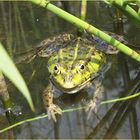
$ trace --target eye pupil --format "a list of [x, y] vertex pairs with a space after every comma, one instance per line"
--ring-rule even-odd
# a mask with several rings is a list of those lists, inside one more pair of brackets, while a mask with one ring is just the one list
[[83, 70], [84, 69], [84, 65], [81, 65], [80, 68], [81, 69]]
[[54, 70], [58, 70], [57, 65], [56, 67], [55, 65]]

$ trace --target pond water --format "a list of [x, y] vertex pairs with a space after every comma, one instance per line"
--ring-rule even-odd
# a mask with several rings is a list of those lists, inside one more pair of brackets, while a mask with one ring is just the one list
[[[100, 139], [104, 138], [123, 139], [139, 138], [140, 126], [140, 111], [139, 113], [140, 102], [132, 99], [131, 101], [106, 104], [104, 105], [100, 105], [97, 113], [93, 113], [91, 117], [87, 120], [87, 113], [85, 109], [64, 113], [58, 119], [56, 123], [46, 118], [31, 122], [25, 123], [7, 132], [0, 134], [0, 138], [33, 139], [44, 139], [42, 138], [54, 139], [58, 138], [61, 139], [100, 138]], [[9, 53], [14, 60], [17, 60], [21, 53], [28, 51], [38, 43], [46, 38], [62, 33], [71, 33], [76, 32], [77, 28], [44, 9], [32, 4], [29, 2], [0, 2], [0, 41], [6, 46]], [[35, 113], [32, 113], [25, 99], [7, 79], [9, 94], [10, 92], [11, 99], [14, 105], [14, 111], [17, 115], [15, 122], [42, 115], [46, 113], [46, 111], [43, 105], [42, 96], [42, 92], [49, 83], [49, 74], [47, 70], [47, 58], [39, 58], [28, 64], [23, 63], [17, 65], [25, 80], [29, 88], [36, 109]], [[127, 95], [135, 86], [139, 86], [139, 64], [135, 61], [120, 53], [119, 55], [110, 56], [109, 60], [112, 64], [109, 70], [104, 74], [103, 84], [104, 90], [102, 100], [107, 100], [117, 98], [123, 95]], [[93, 2], [89, 1], [87, 7], [87, 14], [86, 21], [98, 28], [102, 30], [114, 32], [122, 34], [127, 41], [138, 49], [140, 42], [140, 28], [137, 27], [124, 16], [123, 30], [119, 28], [116, 23], [115, 9], [109, 7], [102, 2]], [[79, 17], [80, 6], [80, 2], [75, 2], [71, 1], [67, 2], [52, 2], [56, 5]], [[62, 109], [66, 109], [75, 108], [81, 106], [82, 104], [79, 100], [77, 101], [76, 97], [64, 96], [63, 101], [61, 104]], [[0, 129], [4, 128], [8, 126], [2, 103], [0, 103]], [[88, 96], [83, 93], [82, 98]], [[134, 91], [138, 93], [139, 87], [138, 89]], [[81, 98], [79, 95], [78, 98]]]

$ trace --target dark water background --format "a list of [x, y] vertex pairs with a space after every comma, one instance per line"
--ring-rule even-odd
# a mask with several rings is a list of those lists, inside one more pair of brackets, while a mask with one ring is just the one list
[[[96, 115], [94, 114], [88, 121], [86, 111], [84, 110], [66, 113], [59, 117], [57, 123], [49, 120], [47, 118], [24, 124], [13, 129], [13, 132], [7, 132], [0, 134], [0, 138], [7, 138], [14, 137], [18, 139], [22, 139], [54, 138], [66, 139], [67, 138], [71, 139], [88, 138], [114, 138], [118, 139], [139, 138], [140, 126], [139, 120], [140, 118], [139, 111], [140, 103], [137, 97], [137, 101], [133, 100], [130, 102], [120, 102], [114, 105], [114, 104], [101, 105]], [[44, 9], [32, 4], [29, 2], [0, 2], [0, 41], [6, 46], [9, 53], [14, 60], [17, 59], [17, 55], [28, 50], [44, 39], [61, 33], [72, 32], [76, 32], [76, 27], [57, 17], [53, 14]], [[44, 114], [45, 110], [42, 101], [42, 91], [48, 84], [48, 79], [49, 75], [47, 69], [47, 59], [38, 58], [38, 59], [29, 64], [21, 64], [17, 65], [24, 78], [27, 83], [31, 93], [36, 110], [36, 112], [32, 113], [25, 99], [7, 79], [9, 93], [14, 104], [14, 108], [15, 112], [22, 112], [22, 114], [17, 116], [16, 121], [18, 121]], [[120, 97], [121, 95], [126, 94], [139, 82], [139, 64], [135, 61], [121, 54], [117, 55], [111, 56], [110, 60], [113, 64], [109, 70], [105, 75], [103, 82], [104, 89], [103, 100], [107, 100]], [[110, 8], [102, 2], [93, 2], [89, 1], [88, 4], [86, 21], [98, 28], [102, 30], [121, 33], [127, 41], [137, 47], [139, 47], [140, 43], [139, 39], [140, 37], [140, 29], [134, 25], [124, 16], [123, 30], [117, 26], [116, 22], [117, 20], [115, 14], [116, 10], [114, 8]], [[74, 2], [70, 1], [68, 2], [52, 2], [56, 5], [79, 17], [80, 6], [80, 2]], [[8, 126], [3, 109], [2, 102], [0, 105], [0, 127], [1, 129]], [[66, 106], [69, 108], [75, 107], [75, 103], [66, 99], [66, 104], [62, 104], [63, 110]], [[102, 122], [101, 120], [106, 115], [106, 117]], [[108, 111], [112, 106], [112, 110]]]

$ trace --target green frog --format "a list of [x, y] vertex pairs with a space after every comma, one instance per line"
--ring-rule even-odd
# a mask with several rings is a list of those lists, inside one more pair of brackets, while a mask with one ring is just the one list
[[[52, 120], [56, 121], [56, 114], [62, 114], [62, 111], [58, 105], [54, 104], [53, 98], [54, 87], [61, 92], [65, 94], [75, 94], [84, 89], [87, 88], [93, 84], [90, 84], [95, 82], [94, 84], [96, 88], [95, 92], [93, 92], [93, 96], [87, 107], [89, 111], [94, 110], [95, 112], [97, 101], [98, 103], [98, 98], [97, 98], [100, 91], [101, 84], [94, 81], [102, 74], [102, 72], [106, 70], [107, 58], [107, 54], [116, 54], [118, 51], [111, 46], [106, 43], [98, 38], [94, 36], [87, 34], [80, 37], [72, 34], [62, 34], [48, 39], [46, 39], [39, 44], [36, 48], [36, 52], [31, 55], [33, 59], [37, 56], [42, 57], [47, 57], [48, 59], [47, 65], [49, 73], [50, 73], [50, 83], [46, 88], [43, 93], [43, 101], [46, 109], [48, 113], [48, 117], [54, 119]], [[124, 43], [126, 43], [122, 37], [113, 33], [108, 33], [112, 36]]]

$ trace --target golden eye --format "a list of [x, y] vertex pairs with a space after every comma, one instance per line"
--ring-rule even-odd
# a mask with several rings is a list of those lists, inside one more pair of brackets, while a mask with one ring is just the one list
[[54, 67], [54, 72], [57, 73], [59, 72], [59, 68], [56, 64]]
[[57, 71], [58, 69], [57, 65], [56, 67], [55, 65], [54, 70]]
[[85, 66], [82, 64], [78, 67], [82, 70], [84, 70]]

